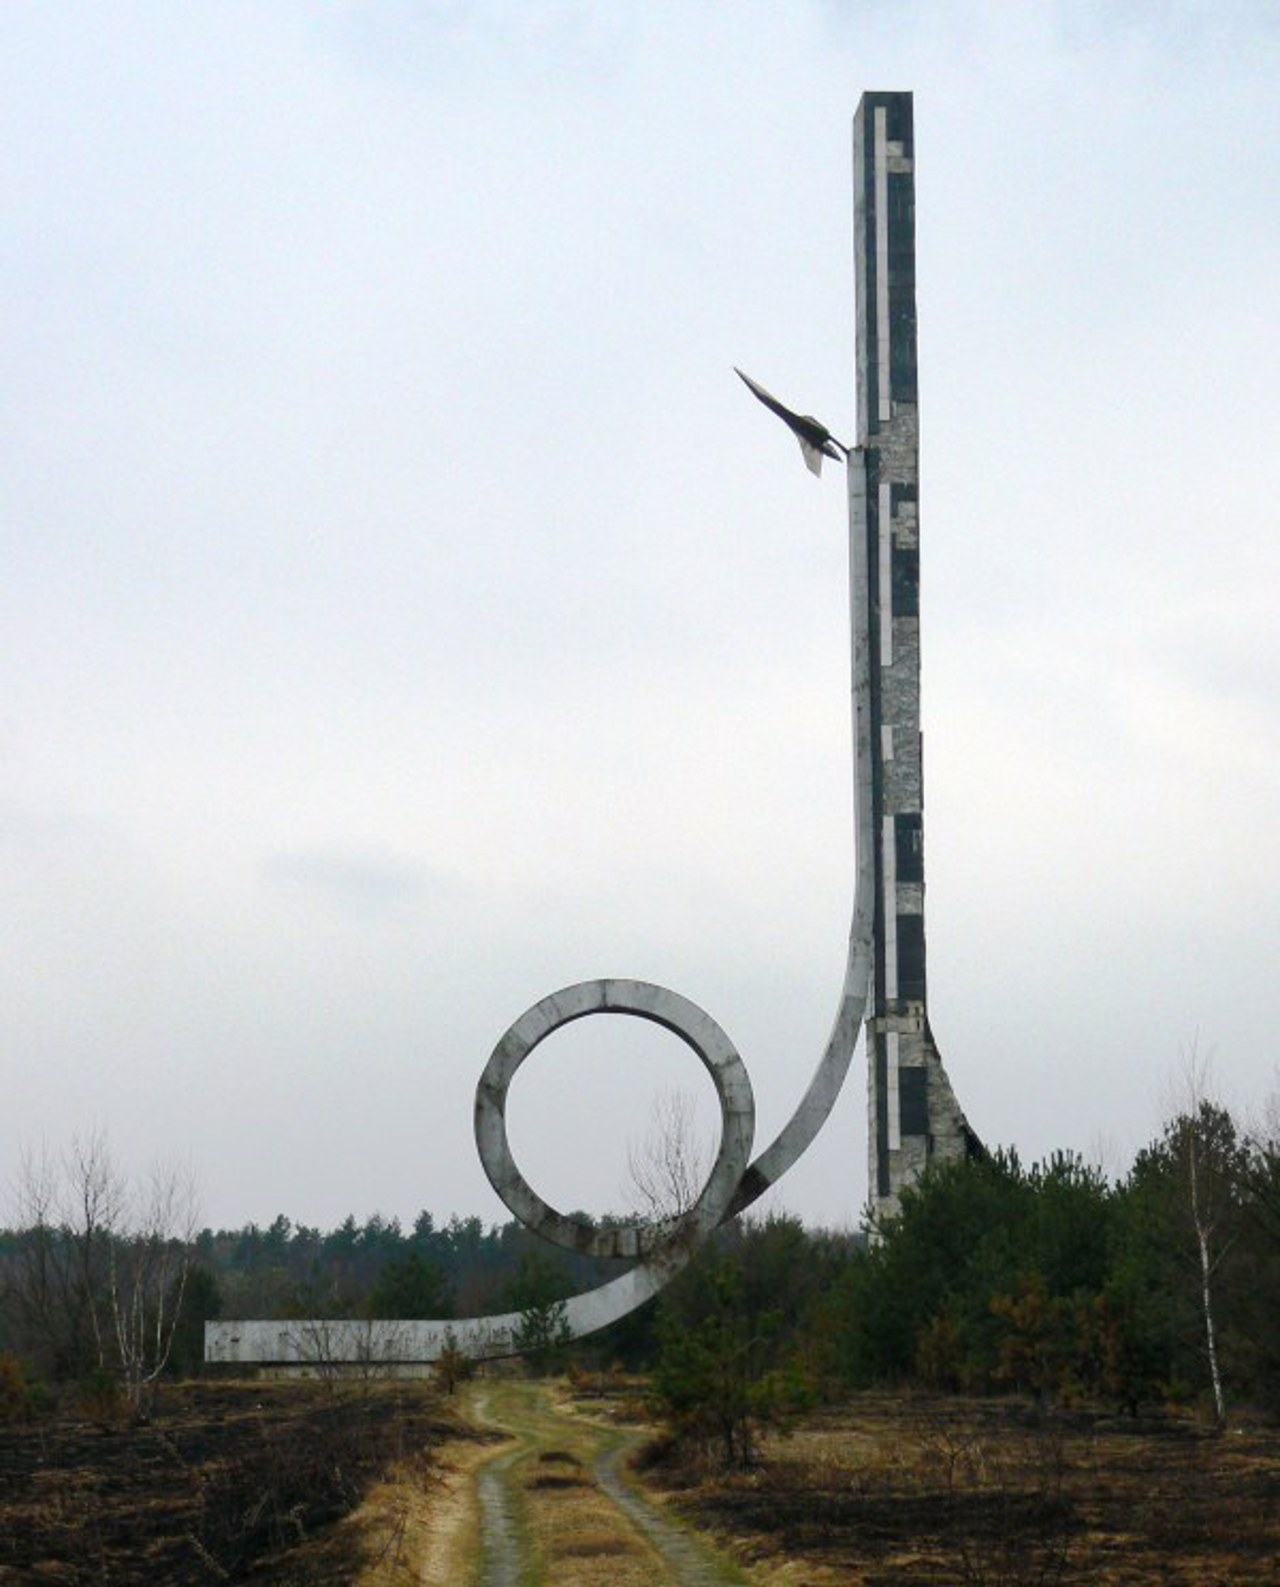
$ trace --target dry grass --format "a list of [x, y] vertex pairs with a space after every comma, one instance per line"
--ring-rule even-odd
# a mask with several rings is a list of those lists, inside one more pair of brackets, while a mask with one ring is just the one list
[[558, 1557], [563, 1560], [576, 1558], [598, 1560], [639, 1552], [639, 1545], [632, 1540], [609, 1533], [595, 1533], [585, 1532], [577, 1538], [563, 1542], [560, 1547]]
[[684, 1511], [763, 1572], [762, 1579], [798, 1587], [909, 1587], [913, 1584], [1031, 1587], [1038, 1583], [1125, 1587], [1157, 1581], [1195, 1587], [1250, 1587], [1280, 1581], [1280, 1432], [1257, 1425], [1218, 1437], [1184, 1419], [1135, 1423], [1079, 1411], [1040, 1417], [1012, 1402], [907, 1399], [867, 1396], [846, 1410], [812, 1417], [790, 1438], [766, 1442], [763, 1466], [740, 1476], [657, 1468], [649, 1477], [677, 1496]]
[[414, 1472], [403, 1467], [393, 1470], [346, 1525], [359, 1542], [356, 1552], [362, 1563], [349, 1579], [353, 1587], [456, 1587], [473, 1579], [480, 1548], [474, 1497], [475, 1469], [493, 1456], [493, 1446], [472, 1441], [449, 1443], [441, 1453], [432, 1484], [423, 1486]]
[[[317, 1587], [460, 1587], [477, 1579], [482, 1544], [474, 1483], [480, 1466], [501, 1456], [527, 1562], [526, 1587], [654, 1587], [688, 1575], [668, 1566], [595, 1477], [601, 1452], [634, 1442], [634, 1386], [576, 1399], [542, 1385], [490, 1380], [471, 1386], [463, 1408], [488, 1400], [490, 1421], [512, 1430], [506, 1437], [456, 1422], [451, 1404], [396, 1390], [337, 1406], [312, 1386], [214, 1383], [174, 1391], [152, 1426], [109, 1434], [73, 1419], [12, 1428], [0, 1442], [0, 1582], [175, 1583], [251, 1579]], [[1013, 1587], [1133, 1587], [1157, 1581], [1180, 1587], [1257, 1587], [1280, 1582], [1280, 1430], [1257, 1423], [1218, 1436], [1187, 1419], [1129, 1421], [1082, 1411], [1040, 1417], [1017, 1403], [866, 1396], [847, 1408], [810, 1417], [789, 1438], [767, 1440], [759, 1469], [733, 1476], [658, 1465], [644, 1474], [669, 1512], [672, 1504], [733, 1554], [760, 1587]], [[344, 1518], [349, 1493], [364, 1500]]]
[[511, 1470], [511, 1481], [520, 1499], [522, 1526], [533, 1570], [556, 1587], [649, 1587], [663, 1579], [651, 1550], [591, 1476], [591, 1464], [617, 1436], [594, 1422], [565, 1416], [538, 1386], [514, 1383], [493, 1386], [488, 1417], [516, 1428], [526, 1448]]
[[[545, 1384], [489, 1381], [471, 1392], [483, 1424], [512, 1430], [519, 1446], [504, 1458], [509, 1491], [514, 1495], [526, 1566], [524, 1581], [531, 1587], [691, 1587], [692, 1582], [742, 1581], [741, 1575], [701, 1560], [689, 1580], [662, 1560], [649, 1535], [645, 1535], [595, 1477], [601, 1458], [637, 1441], [641, 1431], [616, 1417], [618, 1401], [602, 1404], [596, 1395], [588, 1397], [589, 1411], [583, 1414], [583, 1399]], [[654, 1520], [658, 1536], [663, 1538], [662, 1521]], [[464, 1574], [457, 1577], [459, 1583], [476, 1579]]]
[[536, 1473], [526, 1480], [526, 1490], [564, 1490], [578, 1488], [589, 1488], [595, 1485], [582, 1474]]
[[[384, 1473], [398, 1470], [397, 1489], [422, 1499], [435, 1484], [433, 1449], [462, 1430], [424, 1386], [385, 1385], [338, 1397], [321, 1385], [212, 1381], [166, 1387], [150, 1423], [109, 1433], [69, 1411], [8, 1431], [0, 1442], [0, 1583], [34, 1580], [139, 1584], [254, 1580], [350, 1584], [357, 1560], [394, 1560], [413, 1521], [412, 1507], [391, 1503]], [[365, 1534], [343, 1519], [381, 1494], [378, 1524]]]

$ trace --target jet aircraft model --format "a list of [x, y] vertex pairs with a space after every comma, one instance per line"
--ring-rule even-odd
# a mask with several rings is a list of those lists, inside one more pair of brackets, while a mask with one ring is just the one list
[[796, 436], [807, 466], [816, 475], [820, 476], [823, 458], [828, 457], [839, 460], [842, 455], [847, 456], [851, 449], [835, 440], [825, 426], [811, 416], [801, 416], [786, 407], [756, 382], [735, 366], [735, 371], [757, 398], [768, 408], [780, 417]]

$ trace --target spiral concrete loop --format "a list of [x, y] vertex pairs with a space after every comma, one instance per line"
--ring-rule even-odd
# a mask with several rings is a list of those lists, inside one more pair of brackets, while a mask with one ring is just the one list
[[[477, 1085], [474, 1129], [480, 1158], [493, 1188], [518, 1220], [553, 1243], [592, 1256], [644, 1258], [662, 1247], [695, 1244], [722, 1221], [748, 1164], [754, 1137], [754, 1099], [747, 1069], [724, 1031], [696, 1004], [665, 988], [642, 981], [613, 979], [582, 982], [553, 993], [528, 1009], [499, 1040]], [[505, 1114], [508, 1087], [522, 1064], [544, 1039], [566, 1024], [593, 1014], [627, 1014], [655, 1022], [679, 1036], [695, 1053], [711, 1077], [720, 1102], [722, 1126], [718, 1153], [704, 1188], [693, 1207], [678, 1220], [657, 1230], [642, 1223], [602, 1229], [554, 1210], [532, 1190], [515, 1163], [508, 1141]]]

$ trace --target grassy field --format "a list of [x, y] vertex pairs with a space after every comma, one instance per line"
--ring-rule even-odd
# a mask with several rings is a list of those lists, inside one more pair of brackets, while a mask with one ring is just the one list
[[[488, 1482], [514, 1541], [511, 1581], [532, 1587], [639, 1587], [650, 1582], [738, 1581], [787, 1587], [910, 1587], [914, 1584], [1125, 1586], [1155, 1582], [1200, 1587], [1280, 1585], [1280, 1429], [1244, 1421], [1219, 1436], [1185, 1416], [1134, 1421], [1079, 1409], [1038, 1414], [1022, 1402], [870, 1396], [810, 1416], [787, 1437], [766, 1437], [759, 1466], [734, 1474], [646, 1459], [628, 1477], [624, 1463], [646, 1440], [634, 1385], [544, 1386], [497, 1378], [476, 1381], [458, 1407], [422, 1385], [373, 1384], [334, 1392], [317, 1385], [211, 1381], [169, 1388], [150, 1423], [130, 1428], [88, 1418], [77, 1409], [0, 1430], [0, 1584], [265, 1582], [296, 1587], [461, 1587], [475, 1579], [488, 1541], [481, 1484]], [[722, 1552], [676, 1558], [680, 1518]], [[620, 1480], [649, 1491], [653, 1505], [631, 1510], [616, 1497]]]
[[811, 1416], [787, 1438], [766, 1439], [760, 1469], [736, 1475], [658, 1467], [648, 1474], [694, 1521], [729, 1543], [737, 1557], [756, 1566], [759, 1581], [807, 1587], [909, 1587], [915, 1584], [1072, 1584], [1117, 1587], [1157, 1582], [1199, 1587], [1280, 1583], [1280, 1430], [1244, 1424], [1218, 1436], [1184, 1417], [1137, 1422], [1085, 1411], [1037, 1413], [1019, 1402], [865, 1396], [844, 1408]]

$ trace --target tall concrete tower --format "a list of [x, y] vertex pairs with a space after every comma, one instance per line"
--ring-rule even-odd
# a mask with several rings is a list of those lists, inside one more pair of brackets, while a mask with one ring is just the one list
[[920, 682], [918, 427], [913, 109], [911, 93], [864, 93], [854, 123], [854, 153], [858, 448], [849, 457], [851, 550], [856, 584], [867, 595], [854, 603], [855, 640], [869, 657], [869, 721], [872, 819], [876, 874], [872, 989], [866, 1022], [868, 1073], [871, 1206], [878, 1219], [897, 1212], [900, 1193], [930, 1162], [957, 1159], [982, 1150], [956, 1100], [931, 1033], [927, 1005], [924, 905], [923, 787]]

